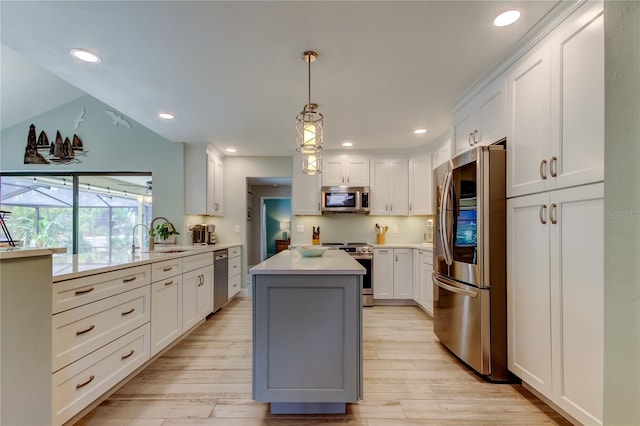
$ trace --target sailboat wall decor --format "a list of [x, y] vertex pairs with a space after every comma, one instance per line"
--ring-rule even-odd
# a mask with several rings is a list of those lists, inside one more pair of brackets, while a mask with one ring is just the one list
[[[80, 136], [74, 133], [71, 141], [68, 137], [63, 138], [59, 130], [57, 130], [55, 139], [50, 144], [46, 132], [42, 131], [36, 141], [36, 128], [34, 124], [30, 124], [29, 128], [25, 150], [24, 159], [24, 164], [61, 164], [80, 163], [81, 161], [78, 157], [84, 156], [88, 153]], [[40, 149], [43, 153], [39, 152]]]

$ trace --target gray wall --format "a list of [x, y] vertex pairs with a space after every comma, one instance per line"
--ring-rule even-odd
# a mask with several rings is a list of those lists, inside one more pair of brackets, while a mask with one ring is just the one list
[[604, 390], [604, 425], [640, 425], [640, 176], [640, 1], [605, 1], [605, 122], [605, 349]]
[[[31, 118], [23, 122], [3, 130], [0, 135], [0, 171], [14, 171], [47, 172], [58, 171], [151, 172], [153, 179], [153, 216], [166, 216], [178, 227], [182, 226], [184, 213], [184, 163], [183, 144], [171, 142], [129, 118], [123, 117], [131, 124], [131, 128], [122, 125], [114, 126], [110, 117], [106, 114], [104, 110], [115, 111], [110, 107], [91, 96], [87, 95], [50, 111]], [[79, 157], [82, 162], [65, 165], [47, 164], [24, 164], [24, 153], [30, 123], [36, 125], [36, 136], [44, 129], [50, 141], [55, 140], [56, 131], [60, 130], [62, 137], [72, 139], [74, 132], [82, 139], [87, 156]], [[77, 129], [73, 131], [74, 120], [85, 108], [84, 120]]]

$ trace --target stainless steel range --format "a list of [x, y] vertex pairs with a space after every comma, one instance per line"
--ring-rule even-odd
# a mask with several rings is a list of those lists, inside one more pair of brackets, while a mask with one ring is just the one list
[[362, 295], [363, 302], [363, 306], [373, 306], [373, 246], [366, 243], [323, 243], [324, 246], [329, 246], [329, 247], [346, 251], [366, 269], [366, 273], [363, 277], [363, 291]]

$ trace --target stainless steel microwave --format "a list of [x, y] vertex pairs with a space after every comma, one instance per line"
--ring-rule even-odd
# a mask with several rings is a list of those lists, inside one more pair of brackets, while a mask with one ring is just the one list
[[342, 186], [328, 187], [326, 186], [322, 188], [321, 196], [322, 200], [321, 205], [323, 214], [338, 213], [351, 213], [368, 214], [370, 210], [369, 197], [370, 192], [369, 187], [354, 187]]

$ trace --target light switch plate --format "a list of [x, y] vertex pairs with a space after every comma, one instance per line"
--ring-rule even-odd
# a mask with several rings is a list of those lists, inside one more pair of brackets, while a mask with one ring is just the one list
[[305, 226], [300, 224], [296, 225], [296, 230], [298, 233], [302, 233], [305, 232]]
[[240, 231], [240, 225], [238, 224], [237, 223], [234, 227], [234, 231], [237, 233], [241, 232]]
[[397, 225], [393, 225], [392, 228], [392, 232], [393, 234], [397, 234], [398, 232], [398, 227]]

